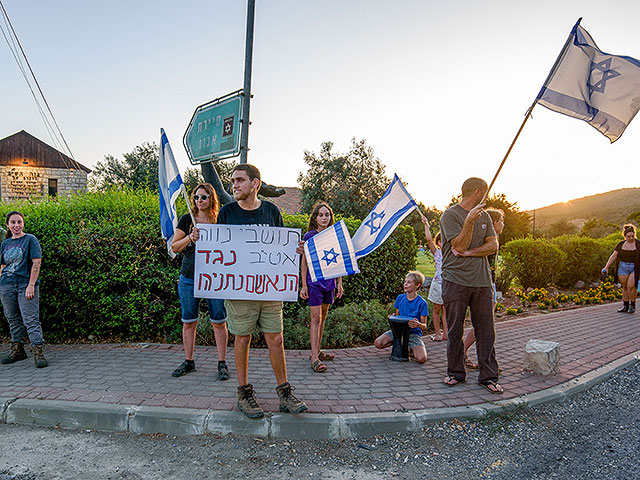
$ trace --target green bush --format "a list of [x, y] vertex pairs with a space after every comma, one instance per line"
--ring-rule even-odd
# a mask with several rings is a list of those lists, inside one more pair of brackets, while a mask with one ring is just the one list
[[524, 239], [514, 240], [505, 244], [502, 250], [506, 262], [512, 265], [517, 278], [524, 289], [531, 287], [545, 287], [554, 283], [557, 274], [561, 271], [567, 255], [555, 244], [545, 239], [536, 239], [529, 237]]
[[[23, 202], [0, 205], [2, 219], [9, 210], [20, 210], [25, 216], [25, 231], [34, 234], [41, 242], [43, 253], [40, 294], [41, 320], [47, 341], [60, 342], [84, 339], [91, 335], [100, 340], [165, 341], [181, 341], [180, 306], [177, 289], [181, 256], [173, 260], [168, 257], [165, 241], [160, 237], [158, 196], [156, 192], [140, 191], [110, 191], [52, 199], [38, 203]], [[344, 346], [350, 342], [371, 341], [373, 327], [367, 326], [370, 318], [386, 318], [385, 314], [368, 314], [368, 300], [386, 303], [393, 300], [402, 290], [404, 274], [415, 268], [416, 250], [415, 238], [411, 227], [402, 226], [375, 252], [359, 261], [362, 273], [344, 279], [345, 295], [330, 311], [330, 316], [340, 315], [338, 306], [346, 304], [345, 318], [363, 308], [362, 325], [350, 326], [336, 317], [334, 330], [328, 327], [325, 337], [335, 346]], [[285, 302], [285, 335], [287, 348], [298, 348], [303, 336], [308, 346], [308, 309], [305, 301]], [[308, 215], [284, 215], [285, 225], [306, 230]], [[355, 233], [361, 220], [344, 219], [351, 233]], [[8, 333], [7, 322], [2, 321], [0, 331]]]
[[159, 204], [157, 194], [142, 191], [112, 192], [58, 198], [38, 203], [3, 204], [0, 208], [2, 218], [9, 210], [18, 209], [25, 215], [25, 231], [34, 234], [40, 241], [43, 253], [40, 295], [41, 320], [48, 341], [62, 341], [79, 338], [85, 338], [89, 335], [133, 339], [155, 339], [173, 336], [179, 328], [180, 309], [177, 294], [179, 261], [168, 259], [165, 242], [159, 236]]
[[577, 282], [581, 280], [587, 283], [598, 280], [602, 268], [612, 252], [613, 248], [609, 248], [608, 242], [604, 239], [596, 239], [582, 236], [570, 235], [563, 235], [553, 239], [552, 242], [560, 248], [566, 255], [566, 259], [556, 279], [558, 285], [564, 287], [574, 287]]

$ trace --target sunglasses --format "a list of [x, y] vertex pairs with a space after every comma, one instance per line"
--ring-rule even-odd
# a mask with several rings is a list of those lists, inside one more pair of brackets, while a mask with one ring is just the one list
[[208, 200], [210, 196], [206, 194], [202, 194], [204, 195], [194, 195], [193, 197], [194, 201], [202, 200], [204, 201]]

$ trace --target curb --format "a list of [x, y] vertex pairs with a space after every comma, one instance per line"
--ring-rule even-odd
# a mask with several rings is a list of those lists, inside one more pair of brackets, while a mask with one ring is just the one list
[[619, 371], [640, 361], [640, 350], [560, 385], [534, 393], [507, 400], [460, 407], [438, 408], [404, 412], [348, 414], [316, 414], [292, 415], [272, 413], [259, 420], [249, 420], [241, 412], [103, 404], [46, 400], [0, 398], [0, 423], [42, 426], [144, 434], [158, 433], [177, 436], [211, 434], [231, 434], [273, 438], [310, 439], [327, 440], [366, 437], [378, 434], [416, 431], [430, 422], [455, 419], [476, 419], [490, 415], [497, 415], [518, 409], [566, 400], [606, 380]]

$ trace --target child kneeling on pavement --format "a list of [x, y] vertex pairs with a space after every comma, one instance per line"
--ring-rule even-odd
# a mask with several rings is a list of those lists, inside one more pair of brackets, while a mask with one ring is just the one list
[[[394, 305], [396, 309], [396, 315], [412, 317], [408, 324], [411, 329], [409, 337], [409, 348], [413, 354], [415, 361], [424, 364], [427, 360], [427, 351], [422, 339], [422, 332], [427, 329], [428, 305], [426, 301], [418, 293], [424, 282], [424, 275], [417, 271], [411, 271], [406, 275], [404, 283], [404, 289], [405, 293], [398, 296]], [[374, 343], [377, 349], [382, 349], [391, 346], [393, 342], [393, 332], [389, 330], [377, 338]]]

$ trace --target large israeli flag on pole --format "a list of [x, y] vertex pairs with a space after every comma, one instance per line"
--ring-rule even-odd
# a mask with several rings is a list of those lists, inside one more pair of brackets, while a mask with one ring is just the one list
[[417, 206], [416, 202], [407, 191], [397, 175], [394, 175], [393, 180], [380, 200], [364, 220], [352, 239], [356, 252], [356, 257], [359, 258], [368, 255], [381, 245], [391, 234], [403, 219], [413, 211]]
[[587, 31], [580, 24], [580, 18], [572, 30], [564, 47], [537, 98], [538, 103], [554, 111], [585, 121], [609, 138], [612, 143], [618, 139], [640, 108], [640, 62], [634, 58], [608, 54], [601, 51]]
[[158, 175], [159, 175], [159, 190], [160, 218], [162, 237], [166, 239], [168, 253], [171, 258], [175, 258], [176, 254], [171, 251], [171, 245], [178, 222], [176, 211], [175, 202], [178, 196], [184, 189], [184, 185], [167, 137], [164, 130], [161, 128], [161, 134]]
[[355, 252], [348, 230], [343, 219], [341, 221], [329, 227], [306, 241], [304, 245], [305, 254], [310, 275], [313, 282], [325, 279], [330, 279], [360, 273], [357, 263]]

